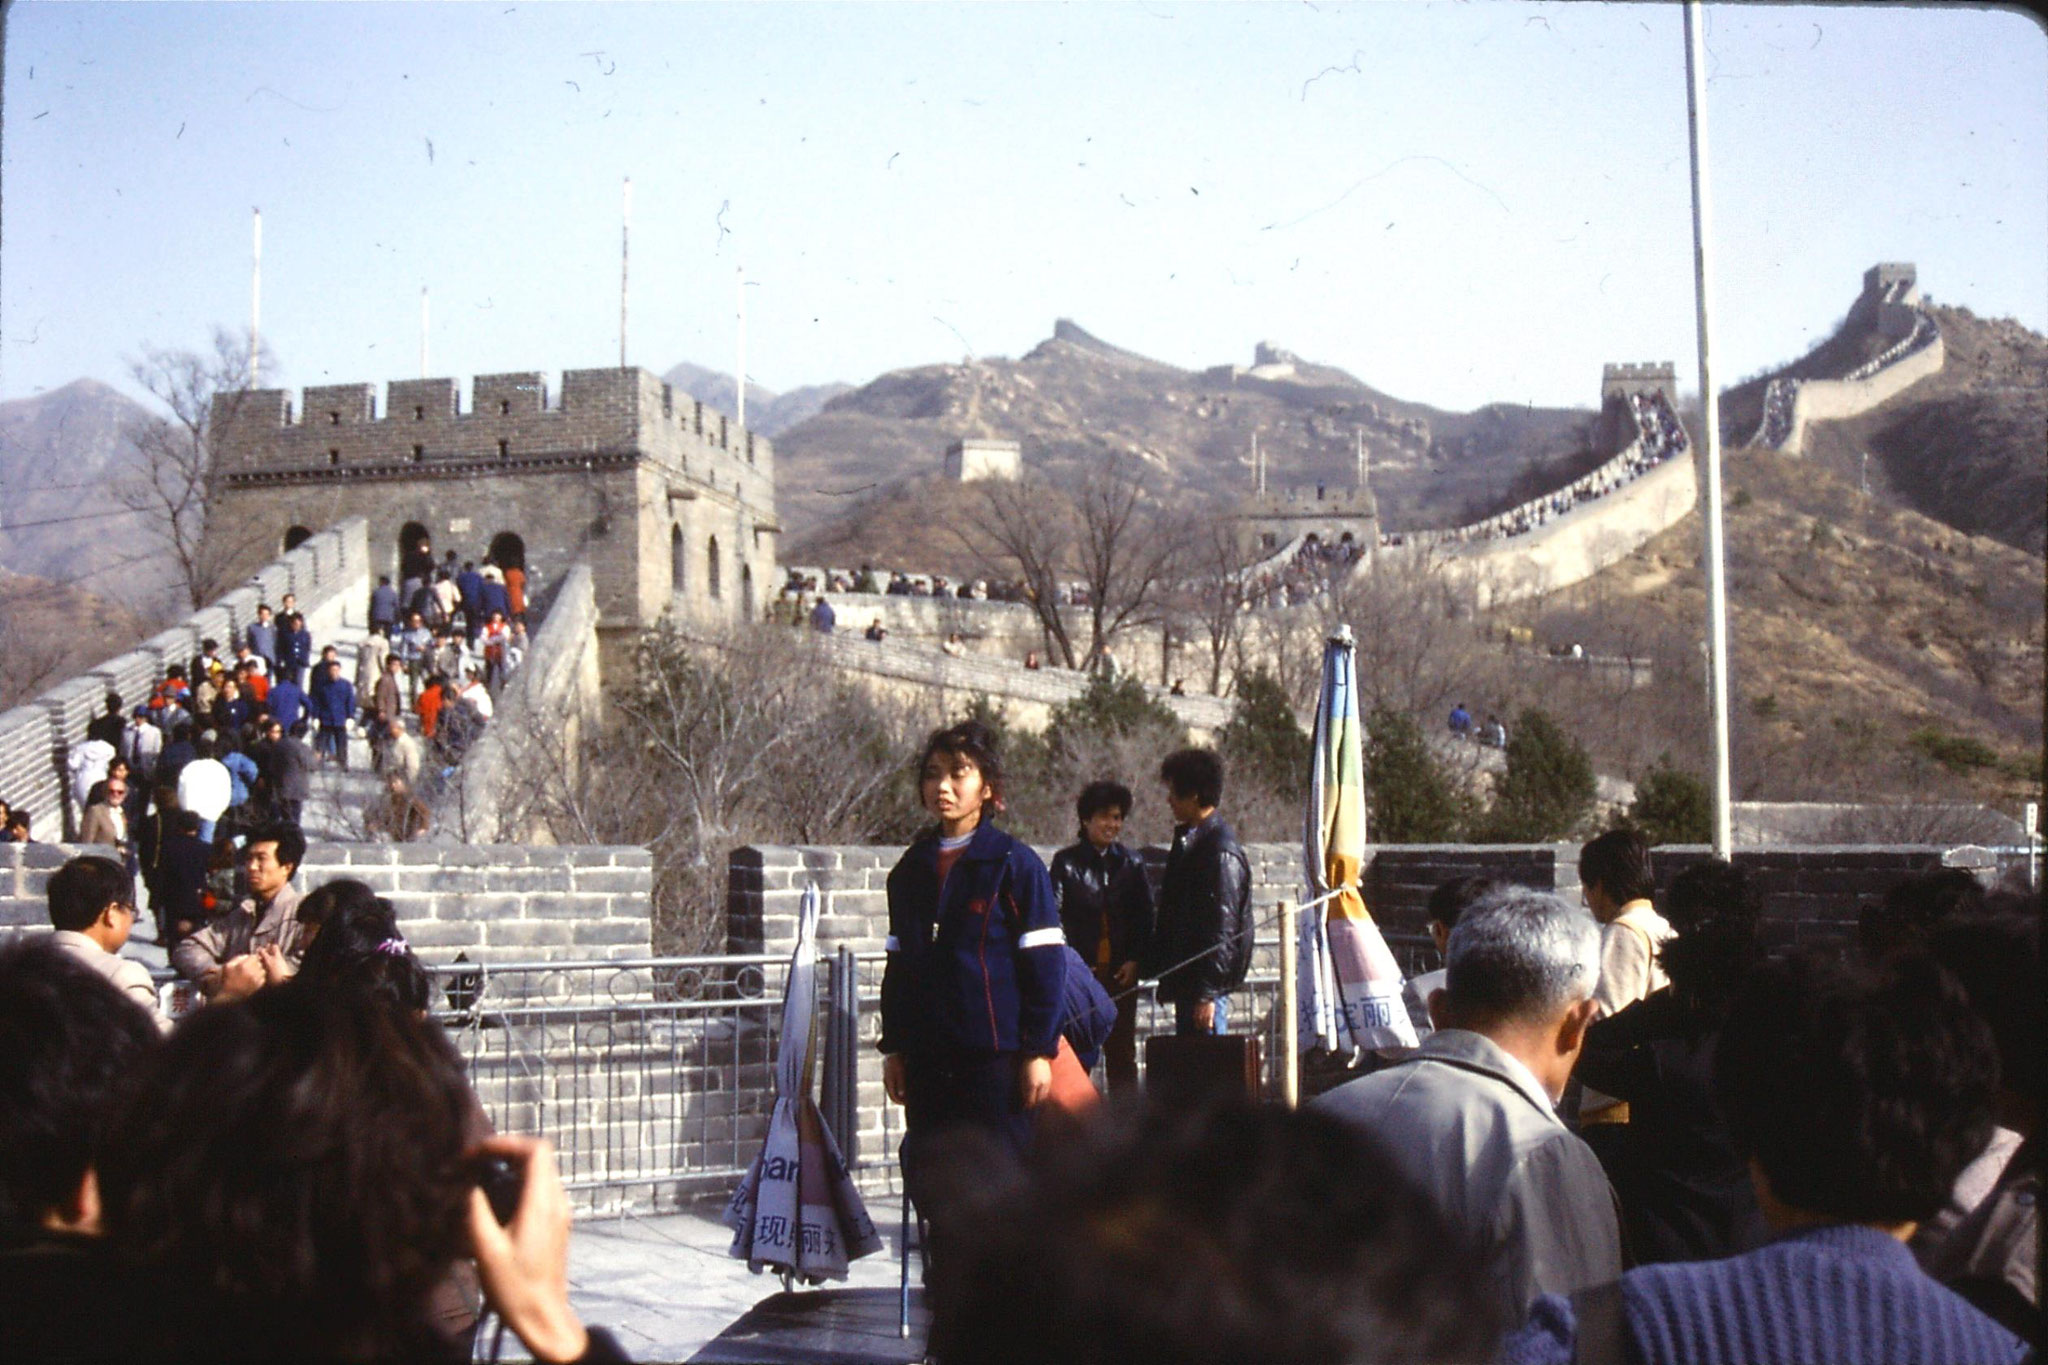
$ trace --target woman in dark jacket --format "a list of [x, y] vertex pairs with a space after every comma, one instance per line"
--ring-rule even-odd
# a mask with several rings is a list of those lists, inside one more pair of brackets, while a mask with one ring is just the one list
[[1050, 872], [1062, 926], [1068, 942], [1116, 1002], [1116, 1022], [1104, 1047], [1108, 1087], [1118, 1097], [1137, 1094], [1135, 986], [1143, 963], [1150, 959], [1153, 924], [1152, 898], [1141, 859], [1118, 839], [1132, 803], [1131, 791], [1117, 782], [1098, 781], [1082, 790], [1075, 805], [1081, 826], [1075, 842], [1055, 854]]
[[906, 1108], [905, 1170], [912, 1198], [930, 1215], [923, 1154], [949, 1129], [972, 1128], [1020, 1155], [1031, 1135], [1032, 1111], [1052, 1093], [1052, 1063], [1059, 1047], [1067, 951], [1045, 866], [1030, 847], [993, 825], [1003, 789], [1000, 759], [984, 726], [971, 721], [932, 734], [918, 763], [921, 801], [939, 823], [911, 844], [888, 877], [889, 931], [881, 1003], [885, 1090]]

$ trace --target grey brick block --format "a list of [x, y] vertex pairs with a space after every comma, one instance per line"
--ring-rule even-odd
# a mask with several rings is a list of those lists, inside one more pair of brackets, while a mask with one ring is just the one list
[[560, 922], [508, 919], [496, 919], [484, 923], [486, 942], [492, 947], [568, 946], [573, 942], [570, 923]]
[[474, 948], [483, 944], [483, 926], [459, 921], [423, 921], [406, 923], [402, 930], [409, 943], [417, 950], [441, 948]]
[[648, 893], [652, 886], [651, 870], [631, 868], [595, 868], [579, 867], [572, 870], [574, 890], [580, 894], [597, 893], [619, 894]]

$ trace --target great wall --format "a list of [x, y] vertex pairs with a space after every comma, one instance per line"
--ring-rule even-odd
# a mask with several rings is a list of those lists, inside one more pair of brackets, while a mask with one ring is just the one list
[[[892, 1192], [902, 1112], [884, 1102], [874, 1040], [885, 878], [898, 850], [880, 847], [743, 847], [729, 855], [724, 958], [653, 959], [653, 859], [647, 848], [557, 843], [517, 796], [535, 732], [573, 752], [573, 727], [593, 719], [608, 645], [665, 616], [701, 633], [754, 607], [746, 588], [774, 571], [772, 478], [767, 449], [703, 429], [703, 447], [645, 459], [628, 433], [662, 419], [697, 440], [697, 411], [680, 417], [652, 377], [564, 383], [564, 407], [587, 414], [604, 394], [619, 445], [574, 450], [584, 429], [569, 421], [550, 429], [536, 375], [509, 389], [532, 409], [456, 415], [452, 380], [429, 394], [436, 416], [404, 415], [413, 390], [392, 385], [393, 415], [376, 421], [366, 387], [309, 391], [301, 423], [281, 399], [274, 415], [293, 460], [245, 472], [244, 516], [288, 548], [233, 592], [104, 664], [0, 716], [0, 792], [39, 813], [41, 844], [0, 845], [0, 936], [47, 931], [47, 879], [78, 847], [51, 839], [76, 827], [64, 779], [70, 750], [109, 691], [131, 699], [206, 638], [231, 641], [259, 603], [295, 593], [318, 638], [351, 647], [364, 631], [368, 593], [412, 523], [474, 545], [517, 534], [544, 598], [526, 658], [502, 692], [498, 720], [441, 789], [429, 842], [371, 843], [330, 822], [316, 833], [298, 877], [302, 888], [353, 876], [394, 902], [406, 940], [442, 978], [444, 1020], [466, 1055], [476, 1093], [500, 1130], [545, 1132], [561, 1150], [575, 1201], [586, 1212], [661, 1207], [699, 1191], [723, 1192], [763, 1137], [773, 1102], [773, 977], [793, 945], [799, 899], [810, 884], [822, 892], [821, 945], [832, 1007], [822, 1052], [824, 1109], [862, 1186]], [[1571, 486], [1473, 526], [1435, 534], [1375, 536], [1371, 555], [1432, 555], [1489, 603], [1546, 592], [1586, 577], [1684, 516], [1697, 497], [1688, 444], [1664, 428], [1666, 367], [1609, 369], [1633, 434], [1607, 462]], [[1022, 603], [854, 594], [843, 599], [844, 634], [812, 643], [843, 672], [905, 695], [1006, 697], [1030, 724], [1085, 685], [1079, 674], [936, 648], [953, 631], [1014, 643], [1032, 639], [1037, 615]], [[1904, 874], [1947, 864], [1995, 875], [2011, 857], [1970, 848], [1780, 845], [1736, 851], [1762, 888], [1770, 933], [1780, 942], [1839, 943], [1851, 934], [1859, 904]], [[1365, 894], [1410, 971], [1436, 966], [1418, 932], [1427, 891], [1445, 877], [1478, 871], [1572, 894], [1578, 881], [1570, 845], [1369, 848]], [[1857, 386], [1848, 401], [1876, 403], [1939, 365], [1939, 342], [1908, 326], [1874, 371], [1831, 382]], [[1249, 848], [1261, 921], [1302, 892], [1299, 848], [1272, 843]], [[1268, 925], [1238, 1019], [1255, 1032], [1271, 1030], [1275, 945]], [[1220, 698], [1165, 697], [1195, 733], [1213, 732], [1228, 714]], [[439, 464], [417, 484], [395, 466], [430, 462], [409, 424], [448, 440]], [[1660, 882], [1707, 852], [1668, 847], [1656, 855]], [[1805, 422], [1843, 410], [1824, 388], [1797, 409]], [[870, 609], [896, 638], [881, 646], [853, 637]], [[158, 949], [130, 945], [167, 980]], [[1165, 850], [1144, 850], [1155, 877]]]

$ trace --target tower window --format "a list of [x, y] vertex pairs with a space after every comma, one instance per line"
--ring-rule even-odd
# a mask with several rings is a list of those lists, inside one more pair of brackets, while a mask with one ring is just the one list
[[415, 405], [415, 421], [424, 419], [424, 405]]
[[328, 453], [330, 465], [338, 465], [340, 461], [341, 455], [339, 448], [331, 448]]
[[331, 425], [339, 425], [341, 418], [338, 410], [330, 410], [329, 415]]
[[414, 462], [418, 462], [422, 460], [424, 455], [424, 446], [421, 444], [414, 444], [411, 448], [411, 457]]
[[501, 399], [500, 404], [500, 409], [501, 415], [509, 415], [510, 411], [510, 403], [509, 399]]
[[497, 442], [498, 450], [498, 455], [502, 458], [509, 456], [509, 441], [502, 439]]

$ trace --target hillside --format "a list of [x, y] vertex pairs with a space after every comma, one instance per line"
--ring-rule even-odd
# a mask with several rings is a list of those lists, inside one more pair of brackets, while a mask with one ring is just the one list
[[[1348, 485], [1356, 478], [1356, 441], [1361, 432], [1370, 452], [1372, 479], [1386, 524], [1397, 527], [1449, 524], [1531, 465], [1579, 458], [1591, 427], [1593, 411], [1498, 405], [1458, 414], [1391, 398], [1338, 369], [1307, 362], [1262, 343], [1251, 366], [1188, 371], [1119, 348], [1062, 319], [1051, 337], [1018, 360], [995, 358], [895, 371], [836, 398], [778, 440], [779, 508], [791, 532], [785, 557], [802, 562], [833, 546], [836, 558], [901, 559], [905, 541], [886, 538], [896, 523], [863, 511], [827, 528], [880, 491], [919, 502], [911, 526], [935, 524], [926, 473], [937, 473], [944, 447], [963, 436], [1007, 437], [1021, 442], [1028, 467], [1054, 477], [1110, 452], [1132, 456], [1151, 464], [1168, 494], [1213, 495], [1249, 486], [1254, 432], [1267, 459], [1269, 486]], [[1598, 375], [1589, 375], [1589, 398], [1597, 393]], [[927, 537], [919, 551], [943, 552]]]
[[159, 565], [135, 557], [151, 551], [140, 520], [122, 506], [112, 489], [131, 469], [132, 452], [125, 433], [148, 411], [110, 387], [86, 378], [34, 397], [0, 403], [0, 487], [7, 494], [0, 508], [0, 567], [40, 578], [76, 582], [93, 591], [146, 606], [152, 594], [147, 587]]
[[105, 660], [150, 633], [150, 623], [122, 604], [78, 587], [0, 571], [0, 711], [15, 706], [43, 690]]
[[[2039, 793], [2042, 742], [2043, 559], [1986, 536], [1973, 536], [1860, 491], [1856, 483], [1813, 460], [1745, 450], [1728, 458], [1726, 515], [1737, 799], [1972, 799], [2012, 805]], [[1616, 717], [1638, 748], [1617, 765], [1635, 772], [1665, 746], [1696, 772], [1706, 765], [1697, 647], [1706, 615], [1698, 517], [1690, 517], [1622, 562], [1565, 593], [1504, 615], [1546, 642], [1583, 641], [1589, 650], [1656, 654], [1665, 712]]]
[[[2048, 340], [2009, 319], [1980, 319], [1965, 307], [1927, 305], [1944, 334], [1945, 367], [1879, 407], [1856, 418], [1810, 423], [1805, 450], [1807, 458], [1860, 484], [1867, 475], [1873, 495], [1974, 534], [1984, 534], [2038, 555], [2048, 548]], [[1772, 378], [1833, 378], [1878, 355], [1890, 342], [1867, 324], [1848, 319], [1799, 360], [1747, 380], [1723, 394], [1723, 436], [1733, 446], [1747, 441], [1759, 426], [1764, 389]]]
[[[830, 399], [849, 390], [851, 386], [839, 383], [803, 386], [780, 394], [749, 382], [747, 389], [747, 427], [773, 439], [779, 437], [783, 431], [815, 414]], [[683, 361], [662, 375], [664, 381], [720, 412], [736, 415], [736, 387], [730, 375]]]
[[1869, 451], [1872, 491], [1966, 532], [1987, 535], [2039, 556], [2048, 548], [2048, 340], [2008, 319], [1980, 319], [1963, 307], [1933, 307], [1947, 349], [1944, 368], [1879, 409], [1855, 419], [1814, 425], [1807, 456], [1852, 477], [1860, 476], [1863, 451]]

